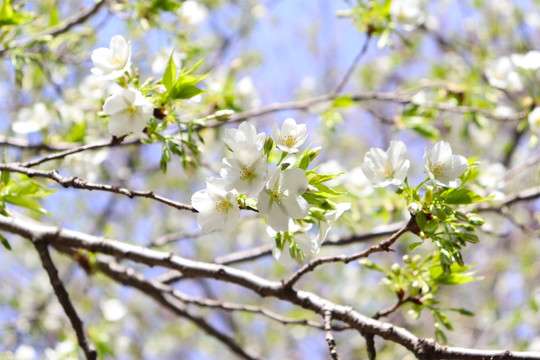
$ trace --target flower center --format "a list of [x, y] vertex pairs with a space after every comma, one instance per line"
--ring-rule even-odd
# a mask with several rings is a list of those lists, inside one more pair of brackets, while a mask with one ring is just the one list
[[111, 64], [117, 67], [119, 67], [123, 65], [123, 61], [122, 60], [119, 56], [115, 56], [111, 61]]
[[443, 163], [439, 162], [439, 163], [434, 164], [432, 168], [432, 173], [435, 175], [440, 175], [444, 173], [445, 171], [445, 167]]
[[294, 146], [295, 145], [297, 141], [296, 137], [291, 135], [286, 135], [288, 136], [283, 137], [282, 141], [284, 142], [286, 146], [290, 148]]
[[131, 114], [134, 114], [137, 110], [135, 105], [131, 105], [127, 108], [127, 112]]
[[232, 206], [230, 202], [227, 200], [222, 200], [218, 202], [216, 202], [216, 210], [219, 212], [223, 213], [227, 213], [229, 208]]
[[244, 165], [241, 170], [240, 173], [240, 179], [243, 180], [248, 180], [253, 179], [255, 175], [253, 169], [251, 168], [246, 165]]
[[271, 194], [274, 201], [279, 203], [287, 196], [284, 193], [277, 190], [273, 192]]
[[392, 170], [390, 163], [388, 163], [379, 171], [387, 177], [391, 177], [393, 173]]

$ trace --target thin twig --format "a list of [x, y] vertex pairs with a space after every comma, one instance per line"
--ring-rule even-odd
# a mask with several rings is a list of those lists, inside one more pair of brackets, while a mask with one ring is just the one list
[[87, 182], [86, 180], [76, 177], [62, 177], [56, 170], [44, 171], [31, 169], [14, 164], [7, 163], [9, 164], [0, 164], [0, 171], [14, 172], [24, 174], [30, 177], [38, 177], [50, 179], [56, 182], [66, 188], [70, 187], [78, 189], [93, 191], [101, 191], [124, 195], [130, 198], [139, 197], [151, 199], [160, 202], [177, 209], [190, 211], [195, 213], [198, 211], [190, 205], [174, 201], [164, 197], [157, 195], [152, 191], [145, 191], [131, 190], [126, 188], [105, 184], [98, 184]]
[[339, 360], [340, 358], [337, 352], [335, 340], [332, 331], [331, 321], [332, 319], [332, 314], [330, 310], [325, 310], [323, 314], [324, 323], [324, 327], [326, 334], [326, 339], [331, 357], [334, 360]]
[[0, 135], [0, 145], [25, 150], [39, 151], [43, 150], [48, 151], [64, 151], [70, 149], [70, 146], [67, 144], [60, 144], [52, 145], [54, 144], [36, 143], [31, 143], [25, 139], [13, 137], [9, 137]]
[[97, 359], [97, 353], [94, 345], [90, 342], [85, 333], [83, 323], [77, 313], [61, 280], [58, 275], [58, 272], [53, 262], [49, 252], [47, 243], [42, 238], [36, 238], [32, 241], [35, 246], [39, 254], [43, 267], [46, 271], [49, 277], [50, 282], [58, 299], [70, 321], [73, 328], [75, 330], [79, 345], [85, 353], [86, 359], [91, 360]]
[[21, 235], [28, 238], [41, 238], [56, 246], [67, 246], [110, 255], [122, 259], [128, 259], [149, 266], [159, 266], [169, 269], [177, 270], [190, 277], [209, 278], [243, 287], [250, 290], [263, 297], [273, 297], [304, 308], [318, 314], [326, 310], [332, 311], [333, 319], [342, 321], [362, 334], [371, 333], [390, 341], [399, 344], [418, 356], [427, 356], [431, 359], [456, 359], [483, 360], [491, 358], [518, 359], [540, 359], [540, 352], [518, 352], [499, 350], [480, 350], [445, 346], [437, 343], [432, 340], [420, 338], [405, 329], [395, 325], [369, 318], [350, 307], [337, 304], [313, 293], [284, 286], [281, 282], [267, 280], [249, 272], [236, 269], [226, 266], [190, 260], [172, 254], [153, 250], [119, 241], [98, 237], [83, 233], [39, 224], [16, 217], [10, 217], [0, 216], [0, 230]]
[[30, 161], [24, 162], [17, 165], [24, 167], [32, 167], [49, 161], [56, 160], [78, 153], [90, 150], [94, 150], [103, 148], [110, 147], [125, 145], [140, 144], [140, 138], [132, 139], [128, 141], [124, 141], [124, 138], [112, 138], [110, 141], [104, 142], [79, 146], [72, 148], [56, 153], [43, 156]]
[[[216, 339], [226, 346], [233, 352], [242, 358], [250, 360], [260, 359], [260, 357], [250, 354], [231, 337], [217, 329], [203, 318], [192, 314], [188, 311], [185, 305], [176, 296], [171, 296], [154, 284], [149, 281], [145, 281], [141, 274], [136, 273], [130, 268], [128, 272], [121, 266], [114, 264], [109, 264], [99, 261], [98, 265], [101, 271], [108, 276], [118, 282], [124, 285], [136, 288], [144, 294], [151, 297], [159, 303], [181, 317], [188, 319], [208, 334]], [[164, 290], [172, 291], [169, 288]]]
[[300, 279], [305, 274], [312, 271], [319, 266], [323, 264], [330, 263], [342, 262], [346, 264], [368, 256], [375, 252], [390, 251], [390, 246], [404, 234], [409, 231], [413, 230], [417, 227], [414, 215], [410, 218], [409, 222], [387, 239], [380, 243], [372, 246], [367, 249], [357, 253], [349, 255], [342, 255], [323, 257], [312, 260], [303, 266], [298, 270], [287, 280], [282, 283], [285, 288], [292, 288]]
[[350, 79], [362, 57], [366, 54], [371, 37], [371, 33], [368, 33], [365, 40], [361, 50], [356, 56], [353, 61], [351, 65], [347, 71], [345, 75], [337, 86], [332, 93], [336, 95], [340, 93], [346, 85]]
[[[402, 222], [374, 227], [373, 231], [365, 233], [340, 236], [332, 236], [325, 240], [321, 245], [322, 247], [331, 246], [340, 246], [369, 241], [375, 238], [393, 234], [406, 224]], [[221, 256], [215, 259], [214, 262], [219, 264], [230, 265], [255, 260], [272, 254], [272, 247], [269, 243], [258, 247], [240, 251]]]

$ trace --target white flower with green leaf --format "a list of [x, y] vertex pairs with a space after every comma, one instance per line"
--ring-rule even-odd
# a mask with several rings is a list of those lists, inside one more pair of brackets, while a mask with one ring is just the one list
[[114, 136], [122, 136], [131, 132], [136, 133], [142, 132], [146, 126], [146, 122], [153, 116], [153, 107], [149, 100], [144, 97], [139, 90], [131, 88], [129, 89], [122, 89], [120, 93], [110, 96], [105, 102], [103, 106], [103, 112], [110, 116], [108, 128], [110, 133]]
[[313, 255], [319, 253], [321, 241], [319, 240], [320, 235], [315, 236], [306, 232], [311, 227], [303, 228], [299, 226], [291, 219], [289, 222], [289, 231], [279, 233], [270, 227], [267, 227], [267, 231], [268, 235], [274, 238], [274, 241], [272, 249], [273, 256], [276, 261], [283, 266], [290, 266], [294, 264], [302, 265], [306, 255]]
[[264, 145], [266, 134], [263, 132], [258, 134], [255, 126], [244, 121], [239, 126], [237, 129], [233, 128], [227, 129], [225, 131], [225, 137], [224, 142], [228, 145], [230, 149], [234, 151], [239, 145], [242, 146], [246, 143], [251, 143], [256, 145], [259, 152]]
[[129, 70], [131, 63], [131, 45], [122, 35], [114, 35], [110, 41], [110, 48], [104, 48], [104, 47], [96, 49], [92, 52], [91, 57], [93, 63], [95, 67], [90, 70], [94, 75], [103, 76], [109, 79], [113, 79], [122, 76], [125, 72]]
[[232, 233], [238, 224], [239, 214], [239, 207], [234, 193], [230, 191], [226, 190], [226, 183], [222, 178], [212, 177], [206, 180], [207, 188], [196, 192], [192, 197], [191, 201], [194, 208], [199, 212], [197, 216], [197, 223], [203, 232], [210, 232], [216, 230], [221, 230], [228, 234]]
[[310, 204], [300, 195], [304, 194], [308, 187], [308, 181], [304, 170], [297, 168], [291, 168], [281, 171], [280, 168], [276, 168], [271, 175], [263, 191], [259, 194], [257, 207], [261, 214], [265, 215], [268, 223], [275, 231], [288, 231], [289, 218], [296, 219], [301, 219], [307, 216], [310, 208]]
[[304, 144], [307, 138], [307, 129], [305, 124], [301, 124], [297, 125], [295, 120], [291, 118], [287, 118], [280, 129], [278, 125], [274, 123], [273, 135], [273, 139], [277, 147], [281, 150], [288, 153], [295, 153], [299, 151], [299, 147]]
[[444, 141], [440, 141], [434, 145], [433, 149], [426, 148], [423, 159], [425, 171], [433, 183], [437, 185], [455, 189], [461, 185], [461, 181], [458, 177], [466, 171], [468, 167], [467, 159], [463, 156], [459, 155], [453, 155], [451, 147], [449, 143]]
[[225, 167], [220, 170], [220, 174], [227, 184], [229, 190], [236, 190], [239, 194], [244, 194], [248, 197], [254, 197], [258, 195], [264, 187], [267, 179], [267, 163], [265, 157], [262, 156], [255, 143], [244, 142], [236, 145], [235, 150], [230, 158], [223, 159]]
[[392, 140], [386, 152], [379, 148], [371, 148], [364, 157], [364, 162], [361, 168], [364, 174], [372, 183], [376, 187], [384, 187], [392, 184], [398, 186], [402, 184], [407, 175], [408, 170], [410, 166], [410, 162], [407, 158], [407, 150], [404, 142]]

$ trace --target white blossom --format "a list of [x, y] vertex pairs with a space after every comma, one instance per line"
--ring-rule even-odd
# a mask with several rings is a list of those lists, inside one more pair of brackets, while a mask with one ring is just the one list
[[271, 175], [263, 191], [259, 194], [257, 207], [261, 214], [265, 215], [270, 226], [276, 231], [288, 231], [289, 218], [297, 219], [301, 219], [307, 216], [310, 208], [309, 204], [301, 195], [307, 190], [308, 184], [308, 180], [305, 175], [305, 171], [298, 168], [290, 168], [283, 171], [276, 167]]
[[196, 192], [192, 197], [192, 206], [199, 212], [197, 216], [197, 223], [203, 232], [209, 232], [220, 229], [224, 232], [228, 234], [232, 233], [235, 229], [237, 225], [239, 217], [239, 207], [234, 193], [230, 191], [226, 190], [226, 184], [224, 180], [216, 177], [211, 177], [206, 180], [207, 188]]
[[492, 86], [514, 92], [518, 92], [523, 90], [523, 83], [510, 58], [505, 56], [495, 60], [488, 61], [485, 72], [489, 82]]
[[404, 142], [392, 140], [386, 152], [379, 148], [371, 148], [366, 154], [364, 158], [364, 162], [361, 168], [364, 174], [372, 183], [376, 187], [384, 187], [390, 185], [401, 185], [406, 177], [411, 162], [407, 159], [407, 150]]
[[403, 29], [409, 31], [414, 29], [424, 21], [424, 14], [421, 8], [421, 2], [418, 0], [392, 0], [390, 7], [390, 14], [393, 20], [403, 26]]
[[307, 129], [305, 124], [301, 124], [297, 125], [295, 120], [291, 118], [286, 118], [280, 130], [278, 125], [274, 123], [273, 135], [273, 139], [277, 147], [281, 150], [285, 152], [291, 153], [295, 153], [299, 151], [299, 147], [306, 141], [307, 137]]
[[113, 322], [122, 319], [127, 313], [127, 309], [120, 300], [116, 299], [109, 299], [102, 302], [100, 305], [105, 320]]
[[528, 120], [529, 128], [531, 132], [537, 135], [540, 135], [540, 107], [536, 107], [530, 112], [528, 116]]
[[255, 126], [244, 121], [239, 126], [237, 129], [231, 128], [225, 130], [225, 137], [224, 142], [233, 150], [239, 146], [248, 143], [255, 144], [259, 152], [262, 149], [264, 144], [266, 135], [264, 132], [258, 134]]
[[104, 76], [109, 79], [113, 79], [122, 76], [124, 72], [129, 70], [131, 63], [131, 43], [127, 41], [122, 35], [114, 35], [110, 41], [110, 48], [99, 48], [94, 50], [90, 56], [95, 67], [91, 69], [92, 73], [99, 76]]
[[540, 69], [540, 51], [533, 50], [525, 54], [512, 54], [511, 57], [512, 63], [518, 68], [529, 71], [534, 71]]
[[436, 185], [452, 188], [456, 188], [461, 185], [461, 181], [458, 177], [468, 169], [467, 159], [460, 155], [453, 155], [451, 147], [449, 143], [444, 141], [440, 141], [434, 145], [433, 149], [426, 148], [423, 159], [425, 172]]
[[201, 24], [208, 16], [208, 9], [203, 5], [196, 1], [192, 0], [185, 0], [181, 5], [179, 9], [179, 14], [183, 22], [191, 26], [197, 26]]
[[151, 119], [153, 112], [153, 106], [138, 90], [131, 88], [129, 89], [122, 89], [121, 93], [110, 96], [105, 102], [103, 108], [104, 113], [110, 115], [110, 119], [108, 127], [110, 133], [114, 136], [120, 136], [128, 134], [129, 132], [138, 133], [143, 131], [146, 125], [147, 120]]
[[33, 108], [24, 108], [19, 111], [17, 115], [17, 120], [11, 126], [14, 132], [20, 134], [27, 134], [39, 131], [42, 129], [47, 127], [52, 121], [52, 116], [46, 105], [42, 101], [34, 104]]
[[255, 143], [244, 142], [235, 146], [235, 150], [230, 158], [223, 159], [225, 167], [220, 170], [220, 174], [227, 184], [229, 190], [235, 190], [239, 193], [244, 194], [248, 197], [255, 197], [262, 191], [267, 179], [267, 164], [266, 160], [261, 154]]

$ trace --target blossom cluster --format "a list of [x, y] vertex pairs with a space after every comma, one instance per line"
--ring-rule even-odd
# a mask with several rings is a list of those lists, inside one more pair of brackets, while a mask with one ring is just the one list
[[[275, 123], [272, 136], [266, 137], [266, 133], [258, 133], [254, 125], [244, 122], [236, 129], [226, 129], [224, 141], [228, 148], [228, 155], [222, 161], [223, 165], [219, 172], [220, 177], [211, 177], [206, 180], [206, 189], [198, 191], [192, 196], [192, 206], [198, 211], [197, 222], [203, 232], [218, 230], [229, 233], [235, 230], [239, 219], [239, 200], [243, 200], [241, 207], [254, 209], [256, 197], [256, 210], [264, 216], [269, 228], [267, 233], [276, 238], [274, 257], [283, 264], [289, 264], [291, 259], [301, 262], [305, 254], [316, 254], [330, 227], [329, 223], [341, 215], [347, 208], [343, 206], [324, 213], [324, 221], [319, 221], [319, 230], [317, 236], [309, 233], [313, 222], [307, 223], [300, 221], [308, 216], [311, 206], [303, 196], [309, 189], [309, 180], [305, 170], [292, 164], [289, 160], [295, 157], [307, 138], [306, 124], [297, 124], [293, 118], [287, 118], [281, 128]], [[281, 159], [274, 168], [269, 168], [269, 155], [274, 145], [281, 154]]]
[[[392, 140], [386, 152], [379, 148], [371, 148], [365, 156], [362, 170], [365, 176], [377, 187], [383, 187], [391, 184], [399, 186], [403, 184], [410, 166], [410, 161], [407, 157], [407, 150], [404, 142]], [[423, 159], [424, 171], [430, 180], [436, 185], [451, 188], [458, 188], [461, 184], [461, 179], [458, 178], [467, 170], [468, 166], [467, 159], [460, 155], [453, 155], [451, 147], [449, 143], [444, 141], [440, 141], [431, 149], [426, 147]]]
[[[143, 96], [142, 92], [132, 87], [120, 89], [107, 98], [103, 107], [103, 112], [111, 117], [110, 118], [108, 129], [111, 135], [118, 137], [132, 133], [138, 133], [143, 131], [147, 121], [153, 116], [153, 107], [149, 100]], [[104, 79], [116, 79], [130, 72], [131, 62], [131, 44], [125, 38], [120, 35], [116, 35], [111, 38], [109, 48], [99, 48], [94, 50], [90, 56], [95, 67], [91, 71], [92, 73]]]

